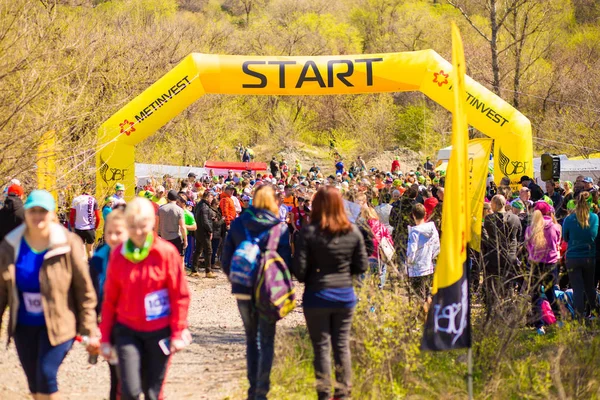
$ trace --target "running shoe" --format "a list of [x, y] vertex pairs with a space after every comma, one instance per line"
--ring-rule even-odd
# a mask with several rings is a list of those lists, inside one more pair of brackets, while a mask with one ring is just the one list
[[544, 328], [542, 327], [541, 327], [537, 329], [537, 334], [540, 335], [545, 335], [545, 333], [546, 333]]

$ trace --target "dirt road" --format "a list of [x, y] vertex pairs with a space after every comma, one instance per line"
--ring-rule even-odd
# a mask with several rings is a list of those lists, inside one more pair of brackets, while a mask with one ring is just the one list
[[[190, 329], [195, 341], [182, 352], [173, 357], [168, 374], [165, 390], [168, 399], [220, 399], [241, 399], [245, 390], [245, 341], [242, 324], [234, 298], [230, 293], [230, 286], [224, 275], [220, 274], [217, 280], [189, 278], [190, 287], [192, 298], [189, 316]], [[76, 344], [68, 355], [59, 372], [59, 388], [65, 399], [73, 400], [80, 399], [98, 400], [108, 398], [109, 386], [108, 368], [106, 363], [100, 362], [95, 366], [88, 366], [87, 361], [87, 354], [81, 346]], [[4, 330], [0, 339], [2, 351], [0, 358], [0, 399], [28, 399], [26, 379], [22, 371], [13, 345], [5, 351], [6, 334]], [[285, 319], [277, 327], [293, 326], [303, 322], [301, 310], [297, 309]]]

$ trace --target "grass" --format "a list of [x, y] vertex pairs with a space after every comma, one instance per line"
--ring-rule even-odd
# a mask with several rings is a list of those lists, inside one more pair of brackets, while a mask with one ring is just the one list
[[[521, 318], [498, 318], [486, 326], [483, 322], [481, 309], [473, 314], [474, 385], [475, 399], [600, 399], [600, 338], [596, 327], [587, 327], [575, 322], [568, 322], [562, 327], [550, 326], [545, 336], [537, 336], [533, 328], [525, 326]], [[433, 353], [419, 351], [424, 314], [420, 308], [408, 301], [399, 288], [381, 292], [367, 284], [361, 291], [353, 325], [353, 339], [351, 343], [353, 366], [353, 398], [362, 400], [389, 399], [466, 399], [466, 349]], [[312, 349], [305, 327], [299, 327], [278, 337], [276, 360], [272, 374], [272, 398], [286, 400], [314, 398], [316, 394], [312, 358]], [[511, 315], [516, 315], [523, 310], [511, 311]], [[376, 312], [369, 311], [373, 305]], [[521, 306], [528, 306], [526, 300]]]

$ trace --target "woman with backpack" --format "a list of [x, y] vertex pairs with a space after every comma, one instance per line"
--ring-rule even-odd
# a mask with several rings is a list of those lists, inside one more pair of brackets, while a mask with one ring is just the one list
[[590, 205], [587, 201], [591, 194], [585, 191], [578, 194], [575, 212], [566, 217], [563, 223], [563, 239], [568, 242], [566, 257], [566, 265], [570, 283], [573, 290], [574, 309], [580, 318], [585, 315], [585, 296], [592, 309], [597, 309], [597, 302], [594, 282], [596, 255], [595, 240], [598, 233], [599, 216], [590, 212]]
[[305, 283], [305, 290], [303, 298], [303, 307], [307, 326], [314, 352], [314, 365], [317, 382], [318, 400], [330, 399], [331, 390], [331, 367], [330, 352], [333, 345], [337, 385], [334, 392], [335, 399], [346, 399], [350, 398], [351, 378], [351, 367], [349, 341], [354, 308], [357, 302], [353, 286], [353, 277], [365, 273], [368, 268], [367, 254], [362, 234], [356, 226], [351, 224], [346, 213], [339, 189], [330, 186], [319, 189], [314, 199], [310, 224], [301, 230], [297, 246], [297, 251], [292, 271], [299, 281]]
[[561, 228], [553, 215], [554, 209], [547, 203], [543, 201], [537, 201], [534, 206], [531, 225], [525, 229], [525, 241], [531, 273], [531, 280], [533, 284], [532, 293], [532, 304], [535, 320], [535, 326], [539, 334], [544, 334], [543, 322], [540, 314], [541, 308], [541, 289], [543, 285], [545, 296], [556, 316], [559, 312], [559, 307], [555, 300], [554, 285], [558, 283], [558, 264], [560, 256], [559, 249], [561, 238]]
[[[281, 223], [279, 219], [279, 206], [273, 187], [269, 185], [264, 185], [257, 188], [253, 200], [253, 204], [238, 218], [233, 221], [225, 240], [222, 257], [222, 269], [232, 282], [232, 293], [236, 297], [239, 311], [243, 322], [246, 338], [247, 377], [249, 382], [248, 400], [266, 400], [270, 387], [270, 375], [274, 354], [274, 342], [276, 330], [276, 323], [261, 317], [253, 300], [253, 289], [255, 285], [256, 274], [247, 276], [250, 285], [241, 284], [230, 275], [234, 253], [238, 254], [241, 247], [246, 246], [249, 241], [257, 244], [260, 250], [260, 254], [264, 254], [270, 238], [269, 232], [275, 227]], [[288, 266], [291, 262], [291, 252], [288, 229], [284, 227], [281, 231], [277, 248], [277, 252]]]

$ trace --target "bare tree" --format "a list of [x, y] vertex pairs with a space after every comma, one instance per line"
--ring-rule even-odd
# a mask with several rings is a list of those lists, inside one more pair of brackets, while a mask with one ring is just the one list
[[[447, 0], [448, 3], [459, 11], [473, 28], [490, 46], [493, 91], [500, 96], [502, 80], [513, 73], [513, 106], [518, 107], [520, 102], [521, 80], [523, 75], [539, 60], [548, 55], [552, 45], [552, 41], [545, 38], [541, 33], [549, 32], [551, 28], [550, 18], [556, 11], [548, 1], [542, 0], [477, 0], [469, 3], [459, 0]], [[481, 26], [476, 22], [474, 17], [476, 13], [469, 11], [468, 5], [486, 10], [489, 21], [489, 28]], [[500, 58], [505, 52], [510, 54], [511, 63], [502, 63]], [[512, 67], [504, 67], [508, 64]]]

